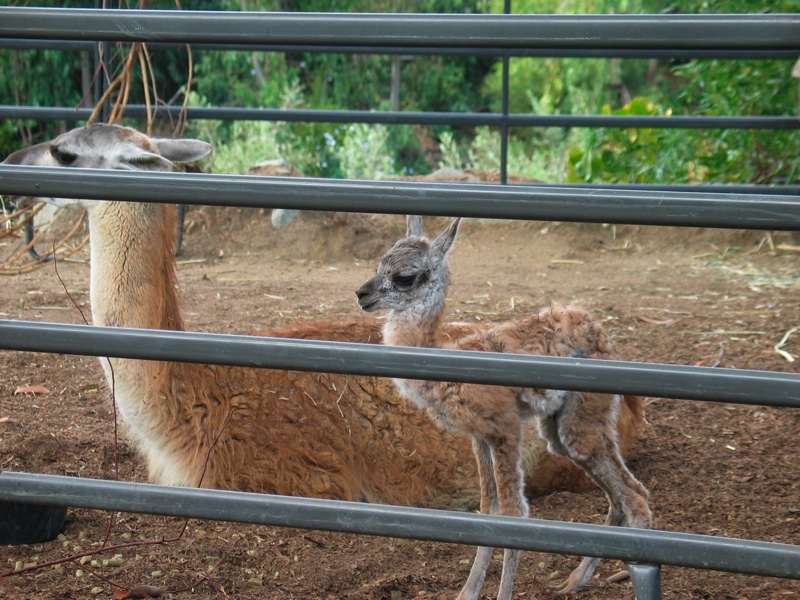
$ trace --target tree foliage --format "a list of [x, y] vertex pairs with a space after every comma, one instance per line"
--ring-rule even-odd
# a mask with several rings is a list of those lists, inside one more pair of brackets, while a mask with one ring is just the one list
[[[800, 170], [800, 137], [796, 131], [691, 129], [601, 129], [588, 132], [568, 152], [568, 180], [594, 182], [691, 183], [714, 182], [762, 183], [796, 181]], [[671, 61], [659, 66], [658, 77], [649, 89], [636, 90], [639, 96], [619, 107], [607, 102], [601, 109], [604, 114], [627, 115], [792, 116], [798, 111], [798, 82], [791, 77], [792, 62], [784, 60], [742, 60], [696, 59], [685, 61]], [[741, 3], [730, 0], [688, 0], [679, 4], [680, 13], [734, 13], [743, 11]], [[792, 12], [794, 1], [755, 0], [746, 4], [747, 12]]]

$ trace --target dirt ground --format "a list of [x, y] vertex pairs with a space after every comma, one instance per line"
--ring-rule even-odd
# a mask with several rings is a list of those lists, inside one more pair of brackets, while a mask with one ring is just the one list
[[[800, 239], [792, 234], [524, 222], [467, 222], [452, 254], [453, 283], [449, 308], [453, 320], [496, 321], [518, 316], [558, 301], [588, 306], [603, 318], [623, 358], [640, 361], [793, 372], [798, 367], [774, 349], [789, 330], [800, 325]], [[105, 551], [88, 561], [67, 562], [0, 579], [0, 599], [111, 599], [117, 587], [158, 586], [163, 598], [454, 599], [469, 570], [473, 547], [191, 520], [178, 540]], [[244, 333], [293, 321], [359, 316], [353, 291], [372, 273], [377, 259], [403, 230], [402, 217], [305, 213], [284, 230], [274, 230], [265, 211], [191, 207], [178, 271], [190, 330]], [[800, 544], [800, 411], [651, 398], [645, 427], [629, 465], [649, 490], [657, 529]], [[113, 477], [114, 427], [109, 394], [96, 359], [0, 351], [0, 469], [102, 478]], [[57, 560], [100, 547], [108, 532], [110, 545], [179, 536], [185, 523], [179, 519], [120, 514], [111, 523], [106, 512], [69, 509], [64, 535], [50, 543], [0, 548], [0, 576], [20, 566]], [[662, 587], [666, 599], [800, 599], [800, 582], [668, 567], [663, 568]], [[50, 264], [31, 273], [0, 278], [0, 317], [78, 323], [82, 320]], [[577, 557], [524, 552], [517, 578], [515, 598], [556, 598], [547, 588], [577, 565]], [[602, 523], [607, 503], [598, 490], [583, 494], [565, 492], [531, 499], [531, 514], [542, 519]], [[608, 561], [578, 598], [605, 599], [633, 598], [630, 581], [607, 582], [623, 565]], [[66, 261], [57, 270], [75, 300], [88, 315], [88, 265]], [[122, 439], [118, 446], [121, 479], [144, 482], [144, 467]], [[501, 561], [495, 559], [482, 597], [493, 598], [497, 588]], [[800, 334], [791, 334], [781, 350], [800, 360]], [[19, 390], [29, 386], [45, 387], [36, 394]], [[440, 227], [445, 220], [430, 219], [429, 227]]]

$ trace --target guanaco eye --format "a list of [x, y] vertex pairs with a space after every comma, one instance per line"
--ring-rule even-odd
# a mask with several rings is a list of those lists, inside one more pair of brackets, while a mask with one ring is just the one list
[[142, 154], [144, 155], [139, 155], [129, 158], [128, 162], [135, 165], [150, 165], [155, 164], [161, 161], [163, 159], [159, 156], [154, 154]]
[[52, 147], [51, 150], [51, 154], [56, 161], [63, 166], [69, 166], [74, 163], [77, 158], [77, 155], [72, 153], [63, 151], [56, 147]]
[[416, 273], [411, 275], [396, 275], [392, 277], [392, 281], [395, 287], [400, 290], [406, 290], [411, 288], [415, 283], [417, 279]]
[[130, 168], [138, 170], [171, 170], [171, 164], [168, 160], [157, 154], [148, 152], [146, 153], [139, 153], [125, 159], [126, 165]]

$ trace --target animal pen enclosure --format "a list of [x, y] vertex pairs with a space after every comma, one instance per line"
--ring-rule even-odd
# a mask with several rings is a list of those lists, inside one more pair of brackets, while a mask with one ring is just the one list
[[[245, 45], [364, 52], [485, 52], [501, 55], [657, 55], [796, 58], [800, 50], [800, 18], [794, 15], [707, 16], [513, 17], [382, 15], [225, 14], [119, 11], [8, 9], [0, 9], [0, 36], [7, 39], [74, 40]], [[800, 231], [798, 186], [729, 188], [538, 186], [274, 179], [202, 174], [151, 174], [99, 171], [87, 173], [3, 165], [0, 169], [0, 192], [5, 194], [116, 199], [206, 205], [460, 216], [487, 218]], [[375, 535], [515, 547], [528, 550], [595, 555], [627, 561], [638, 598], [660, 598], [659, 565], [677, 565], [797, 579], [800, 575], [800, 550], [797, 546], [658, 531], [635, 531], [569, 523], [515, 520], [427, 510], [28, 474], [4, 472], [0, 475], [0, 498], [107, 510], [176, 515]], [[798, 375], [789, 373], [606, 361], [595, 361], [386, 348], [367, 345], [164, 331], [141, 331], [0, 320], [0, 349], [237, 365], [253, 367], [523, 385], [798, 408]], [[800, 127], [797, 117], [664, 118], [550, 117], [531, 115], [441, 115], [264, 111], [189, 109], [188, 118], [278, 119], [491, 124], [507, 133], [508, 126], [565, 126]], [[0, 117], [15, 118], [24, 114], [64, 118], [64, 111], [0, 106]]]

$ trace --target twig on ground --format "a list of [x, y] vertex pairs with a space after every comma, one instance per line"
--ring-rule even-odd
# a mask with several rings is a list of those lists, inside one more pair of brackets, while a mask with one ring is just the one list
[[788, 352], [782, 349], [785, 345], [787, 343], [788, 339], [793, 333], [797, 332], [800, 327], [793, 327], [785, 333], [781, 339], [774, 347], [774, 351], [780, 355], [789, 362], [795, 362], [795, 358]]

